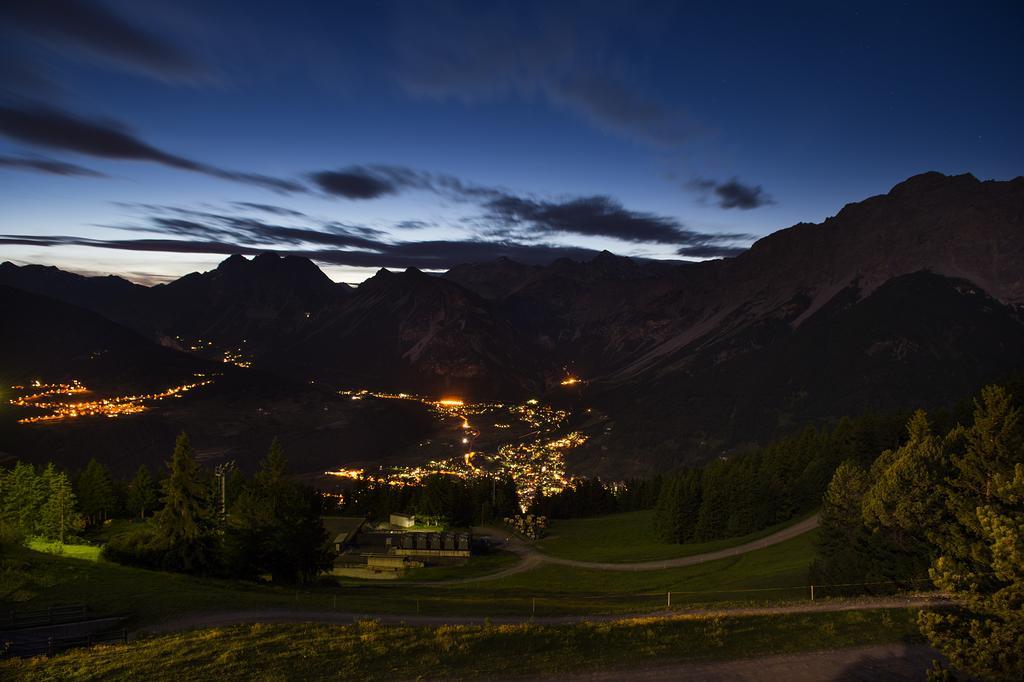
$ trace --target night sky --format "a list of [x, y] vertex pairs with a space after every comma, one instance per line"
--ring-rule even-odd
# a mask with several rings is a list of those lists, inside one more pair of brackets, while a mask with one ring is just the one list
[[1024, 173], [1024, 7], [1020, 2], [741, 3], [448, 2], [277, 2], [4, 0], [0, 13], [0, 259], [154, 282], [210, 267], [230, 253], [286, 252], [311, 256], [336, 280], [358, 282], [381, 267], [437, 269], [504, 256], [540, 264], [559, 257], [588, 258], [601, 249], [631, 256], [692, 259], [733, 255], [770, 231], [835, 214], [844, 204], [884, 192], [907, 176], [930, 170], [1006, 180]]

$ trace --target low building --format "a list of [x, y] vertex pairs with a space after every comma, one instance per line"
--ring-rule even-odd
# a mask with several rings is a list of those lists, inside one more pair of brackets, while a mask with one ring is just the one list
[[472, 538], [469, 532], [408, 532], [402, 534], [399, 542], [393, 544], [395, 554], [400, 556], [421, 557], [469, 557], [471, 553]]
[[340, 555], [350, 546], [354, 543], [356, 538], [366, 521], [364, 517], [332, 517], [328, 516], [321, 518], [336, 553]]
[[412, 528], [415, 524], [416, 520], [414, 515], [398, 513], [390, 513], [389, 522], [392, 527], [403, 528]]

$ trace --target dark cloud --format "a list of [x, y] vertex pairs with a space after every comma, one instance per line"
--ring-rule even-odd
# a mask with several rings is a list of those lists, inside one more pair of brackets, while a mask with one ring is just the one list
[[194, 58], [169, 42], [120, 17], [98, 0], [6, 0], [0, 4], [0, 18], [20, 28], [22, 32], [53, 47], [77, 49], [129, 68], [146, 72], [164, 79], [193, 80], [207, 77], [207, 69]]
[[747, 247], [709, 244], [695, 244], [682, 247], [677, 250], [677, 254], [688, 257], [709, 259], [710, 258], [726, 258], [733, 257], [747, 250]]
[[507, 195], [485, 203], [486, 217], [504, 225], [529, 225], [531, 229], [543, 234], [564, 233], [611, 237], [632, 242], [680, 243], [685, 237], [685, 233], [673, 219], [640, 212], [629, 211], [613, 200], [604, 196], [584, 197], [561, 202], [542, 201], [515, 196]]
[[147, 161], [228, 180], [257, 186], [283, 193], [306, 191], [305, 187], [295, 182], [258, 174], [230, 171], [165, 152], [145, 142], [115, 124], [86, 120], [65, 112], [47, 108], [23, 109], [0, 106], [0, 134], [25, 143], [98, 157], [126, 160]]
[[505, 227], [528, 227], [527, 235], [544, 236], [561, 233], [615, 238], [626, 242], [671, 244], [689, 248], [707, 245], [724, 245], [730, 242], [750, 239], [751, 235], [726, 233], [717, 234], [701, 233], [687, 229], [673, 218], [629, 210], [608, 196], [593, 196], [553, 202], [506, 195], [485, 203], [486, 217]]
[[395, 229], [408, 230], [419, 230], [434, 226], [436, 224], [420, 220], [403, 220], [395, 225]]
[[0, 167], [24, 170], [63, 176], [108, 177], [103, 173], [78, 165], [60, 161], [45, 159], [12, 157], [0, 156]]
[[547, 264], [559, 258], [586, 260], [598, 255], [594, 250], [554, 245], [480, 241], [434, 241], [379, 245], [380, 251], [347, 250], [327, 248], [321, 249], [267, 249], [256, 245], [196, 239], [150, 239], [104, 240], [65, 236], [0, 235], [0, 244], [25, 245], [44, 247], [72, 245], [135, 251], [228, 255], [234, 254], [253, 255], [269, 251], [286, 255], [303, 256], [324, 264], [360, 267], [415, 268], [445, 270], [463, 263], [484, 261], [505, 257], [529, 264]]
[[[455, 201], [478, 204], [483, 214], [467, 220], [487, 237], [530, 241], [561, 234], [607, 237], [635, 243], [651, 243], [691, 246], [718, 244], [750, 239], [750, 234], [708, 234], [691, 231], [674, 218], [627, 209], [610, 197], [602, 195], [555, 200], [545, 200], [519, 195], [500, 188], [476, 185], [452, 176], [425, 172], [398, 166], [371, 165], [351, 167], [343, 170], [312, 173], [309, 177], [326, 192], [354, 199], [369, 199], [410, 190], [428, 191]], [[414, 221], [402, 227], [421, 227], [421, 223]]]
[[305, 213], [288, 208], [269, 204], [249, 202], [232, 202], [232, 205], [244, 209], [251, 209], [274, 215], [293, 217], [305, 217]]
[[372, 227], [331, 222], [302, 225], [284, 225], [267, 222], [258, 218], [180, 207], [149, 204], [118, 204], [138, 216], [130, 224], [111, 226], [122, 230], [155, 234], [166, 238], [109, 240], [70, 236], [0, 235], [0, 243], [39, 246], [71, 245], [137, 251], [220, 254], [240, 253], [248, 255], [271, 251], [308, 257], [322, 263], [363, 267], [416, 268], [443, 270], [462, 263], [492, 260], [503, 256], [529, 264], [545, 264], [563, 256], [579, 260], [591, 258], [597, 253], [589, 249], [533, 242], [525, 243], [510, 239], [471, 239], [467, 240], [395, 241], [387, 234]]
[[377, 198], [384, 195], [398, 193], [399, 187], [395, 181], [387, 177], [385, 173], [362, 167], [354, 166], [349, 168], [335, 171], [322, 171], [311, 173], [309, 177], [322, 191], [328, 194], [356, 200]]
[[154, 233], [199, 240], [215, 241], [255, 247], [293, 246], [307, 244], [372, 250], [379, 248], [385, 234], [373, 228], [332, 222], [313, 226], [306, 225], [300, 226], [272, 224], [253, 217], [222, 214], [177, 207], [143, 204], [123, 206], [143, 212], [142, 222], [112, 227], [129, 231]]
[[696, 178], [687, 184], [688, 188], [701, 194], [706, 198], [713, 195], [713, 199], [718, 206], [724, 209], [738, 208], [744, 210], [748, 210], [776, 203], [769, 195], [765, 193], [760, 185], [755, 186], [741, 183], [735, 178], [725, 182], [720, 182], [705, 178]]

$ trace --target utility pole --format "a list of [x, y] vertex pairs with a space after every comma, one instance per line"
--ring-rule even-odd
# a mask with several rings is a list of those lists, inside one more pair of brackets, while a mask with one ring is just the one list
[[226, 519], [226, 476], [229, 471], [235, 468], [235, 462], [232, 460], [217, 465], [215, 468], [215, 475], [220, 479], [221, 497], [221, 517]]

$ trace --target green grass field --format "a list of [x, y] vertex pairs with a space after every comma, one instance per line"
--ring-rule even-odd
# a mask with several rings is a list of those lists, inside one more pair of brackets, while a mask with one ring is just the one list
[[802, 519], [793, 519], [744, 536], [702, 543], [695, 543], [679, 545], [666, 543], [658, 539], [654, 531], [654, 510], [646, 510], [596, 517], [553, 521], [548, 535], [536, 543], [536, 547], [543, 553], [556, 557], [576, 560], [623, 563], [669, 559], [694, 555], [740, 545], [764, 537], [793, 524]]
[[40, 552], [73, 558], [99, 562], [100, 558], [101, 547], [93, 545], [61, 544], [62, 543], [48, 541], [37, 538], [33, 538], [27, 544], [30, 549]]
[[300, 624], [270, 625], [259, 624], [199, 630], [143, 639], [129, 644], [74, 650], [54, 657], [0, 662], [0, 678], [16, 680], [153, 680], [214, 679], [221, 680], [356, 679], [377, 680], [550, 675], [597, 670], [634, 671], [638, 668], [688, 661], [714, 660], [918, 639], [912, 610], [896, 610], [742, 617], [653, 619], [558, 626], [522, 625], [444, 626], [429, 628], [385, 626], [369, 620], [350, 625]]
[[[349, 580], [298, 589], [145, 570], [110, 563], [23, 550], [4, 562], [0, 574], [0, 608], [35, 608], [59, 604], [84, 603], [95, 613], [134, 613], [130, 626], [135, 627], [198, 611], [269, 608], [293, 608], [374, 613], [418, 613], [489, 616], [537, 613], [541, 615], [600, 613], [639, 613], [665, 610], [667, 591], [673, 590], [673, 607], [724, 603], [758, 603], [806, 599], [806, 568], [813, 555], [813, 532], [783, 543], [738, 557], [685, 568], [640, 572], [609, 572], [550, 565], [492, 581], [459, 585], [423, 585]], [[494, 561], [503, 565], [509, 558], [496, 554]]]

